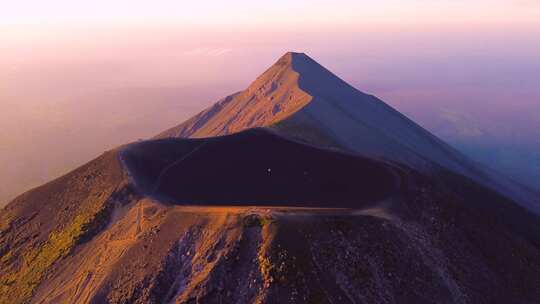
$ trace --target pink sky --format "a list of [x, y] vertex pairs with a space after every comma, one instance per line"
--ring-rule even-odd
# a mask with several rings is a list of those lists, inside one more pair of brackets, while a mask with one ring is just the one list
[[311, 27], [318, 24], [330, 25], [343, 24], [387, 23], [398, 24], [430, 22], [460, 24], [468, 22], [479, 23], [504, 22], [502, 23], [531, 22], [538, 23], [539, 15], [538, 9], [539, 3], [535, 0], [416, 0], [381, 0], [377, 1], [355, 0], [336, 0], [331, 2], [320, 0], [301, 0], [293, 1], [277, 0], [270, 2], [263, 2], [243, 0], [215, 1], [204, 0], [192, 1], [163, 0], [157, 1], [131, 0], [99, 0], [89, 1], [55, 0], [46, 1], [34, 0], [19, 0], [4, 3], [0, 15], [0, 24], [9, 25], [23, 24], [46, 25], [142, 25], [171, 24], [212, 26], [213, 25], [253, 25], [257, 26], [283, 24]]

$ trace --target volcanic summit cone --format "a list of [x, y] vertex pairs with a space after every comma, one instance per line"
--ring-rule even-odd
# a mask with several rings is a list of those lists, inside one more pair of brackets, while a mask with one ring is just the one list
[[178, 137], [206, 137], [230, 134], [254, 127], [265, 127], [270, 128], [285, 136], [294, 138], [320, 146], [334, 147], [372, 157], [395, 161], [412, 167], [426, 173], [435, 173], [441, 169], [464, 175], [485, 186], [495, 189], [536, 213], [540, 213], [540, 199], [527, 189], [486, 168], [469, 160], [460, 153], [376, 97], [364, 93], [349, 85], [305, 54], [288, 52], [260, 76], [245, 90], [229, 96], [185, 122], [158, 135], [157, 138]]

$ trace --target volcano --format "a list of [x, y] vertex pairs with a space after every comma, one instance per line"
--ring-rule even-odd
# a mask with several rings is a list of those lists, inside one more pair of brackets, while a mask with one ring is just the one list
[[284, 136], [291, 137], [317, 145], [336, 148], [376, 158], [395, 161], [412, 167], [425, 173], [432, 174], [442, 169], [464, 175], [513, 199], [535, 213], [540, 214], [540, 201], [536, 194], [496, 173], [475, 163], [376, 97], [362, 92], [349, 85], [305, 54], [289, 52], [284, 55], [245, 90], [227, 97], [185, 122], [158, 135], [157, 138], [178, 137], [182, 138], [220, 136], [255, 127], [271, 128]]
[[540, 211], [538, 197], [521, 186], [472, 161], [377, 98], [356, 90], [303, 53], [287, 53], [244, 90], [228, 96], [190, 119], [148, 140], [117, 147], [63, 177], [16, 197], [0, 214], [0, 303], [533, 303], [540, 302]]

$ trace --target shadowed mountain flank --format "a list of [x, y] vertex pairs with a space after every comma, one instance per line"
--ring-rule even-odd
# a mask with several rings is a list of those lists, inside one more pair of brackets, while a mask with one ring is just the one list
[[379, 201], [390, 196], [395, 192], [399, 181], [396, 174], [392, 172], [389, 165], [361, 157], [313, 147], [297, 142], [291, 141], [263, 129], [254, 129], [228, 136], [202, 139], [175, 139], [148, 141], [132, 145], [122, 152], [123, 159], [137, 184], [146, 189], [149, 195], [171, 199], [176, 203], [192, 205], [272, 205], [301, 207], [356, 208]]

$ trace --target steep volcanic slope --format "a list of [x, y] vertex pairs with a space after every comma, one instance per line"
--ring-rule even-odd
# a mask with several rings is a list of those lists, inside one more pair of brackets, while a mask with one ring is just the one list
[[306, 55], [301, 53], [287, 53], [259, 77], [245, 90], [227, 97], [211, 107], [178, 126], [159, 134], [157, 138], [178, 137], [205, 137], [229, 134], [253, 127], [271, 127], [286, 136], [291, 136], [314, 144], [337, 147], [372, 157], [387, 159], [405, 164], [427, 173], [437, 172], [441, 167], [466, 176], [484, 185], [498, 190], [533, 211], [540, 214], [540, 202], [538, 198], [523, 187], [467, 159], [461, 154], [374, 96], [365, 94], [350, 86]]
[[[467, 189], [467, 197], [457, 195], [443, 183], [406, 167], [302, 145], [263, 130], [251, 130], [236, 135], [204, 140], [174, 139], [136, 143], [108, 153], [60, 179], [24, 194], [11, 203], [2, 215], [0, 239], [0, 303], [362, 303], [535, 303], [540, 301], [540, 223], [538, 218], [493, 192], [459, 176], [454, 176], [454, 182]], [[274, 206], [229, 207], [236, 204], [248, 205], [248, 201], [232, 199], [228, 194], [212, 193], [217, 206], [203, 206], [197, 200], [204, 200], [208, 190], [219, 189], [224, 178], [244, 183], [243, 177], [229, 170], [212, 172], [212, 166], [203, 169], [206, 179], [204, 187], [185, 189], [183, 173], [197, 175], [198, 168], [191, 168], [228, 155], [235, 146], [246, 152], [232, 151], [244, 157], [258, 151], [261, 156], [249, 156], [256, 162], [248, 162], [257, 172], [265, 167], [256, 163], [283, 159], [278, 155], [289, 150], [292, 161], [302, 162], [293, 152], [297, 150], [309, 160], [328, 162], [320, 176], [313, 171], [306, 177], [294, 177], [299, 167], [286, 172], [292, 185], [280, 185], [275, 191], [288, 191], [306, 180], [325, 181], [327, 172], [335, 185], [356, 184], [348, 199], [356, 197], [357, 202], [346, 208], [334, 208], [334, 203], [326, 198], [315, 208], [309, 208], [309, 193], [297, 197], [297, 202], [274, 200]], [[149, 187], [164, 172], [172, 178], [174, 192], [163, 201], [159, 199], [167, 188]], [[336, 175], [330, 168], [342, 169], [339, 161], [345, 157], [359, 178]], [[366, 175], [383, 174], [373, 197]], [[270, 205], [263, 198], [272, 194], [263, 189], [249, 198]], [[269, 145], [276, 146], [276, 156], [258, 149]], [[310, 190], [322, 195], [328, 190], [323, 187], [314, 187]], [[392, 172], [388, 189], [384, 187], [387, 172]], [[262, 181], [258, 173], [252, 173], [257, 183]]]
[[300, 75], [294, 71], [292, 64], [293, 54], [288, 54], [279, 59], [276, 63], [260, 76], [244, 91], [228, 96], [211, 107], [178, 126], [158, 135], [159, 138], [174, 137], [205, 137], [229, 134], [253, 127], [268, 126], [288, 117], [296, 112], [309, 103], [312, 97], [301, 89], [298, 84]]
[[0, 214], [0, 303], [21, 303], [30, 298], [35, 288], [46, 279], [46, 276], [58, 261], [66, 257], [74, 247], [85, 242], [103, 229], [110, 220], [110, 211], [124, 199], [128, 199], [124, 194], [129, 187], [127, 180], [118, 160], [115, 152], [108, 152], [99, 158], [58, 179], [21, 195], [5, 207]]

